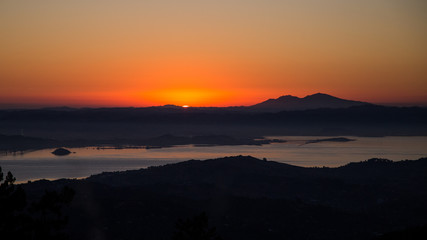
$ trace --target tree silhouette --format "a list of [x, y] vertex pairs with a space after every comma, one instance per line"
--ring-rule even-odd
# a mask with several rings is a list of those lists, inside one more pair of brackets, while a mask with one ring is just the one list
[[61, 212], [62, 207], [70, 202], [74, 196], [74, 192], [71, 188], [65, 187], [59, 193], [55, 191], [46, 191], [40, 200], [31, 204], [27, 204], [26, 195], [22, 187], [13, 185], [16, 179], [9, 171], [5, 178], [0, 166], [0, 235], [2, 239], [41, 239], [45, 240], [54, 239], [68, 239], [67, 235], [61, 231], [66, 224], [67, 219]]
[[5, 178], [0, 166], [0, 232], [3, 236], [12, 237], [16, 237], [18, 236], [23, 237], [25, 236], [24, 232], [28, 232], [27, 230], [30, 220], [28, 216], [24, 214], [23, 210], [26, 206], [26, 197], [25, 193], [21, 187], [17, 187], [13, 184], [16, 180], [13, 176], [11, 172], [8, 172]]
[[209, 228], [208, 223], [208, 219], [207, 214], [203, 212], [202, 214], [194, 216], [195, 217], [184, 220], [181, 219], [177, 221], [176, 226], [176, 230], [173, 236], [173, 240], [221, 240], [221, 238], [217, 235], [215, 227]]

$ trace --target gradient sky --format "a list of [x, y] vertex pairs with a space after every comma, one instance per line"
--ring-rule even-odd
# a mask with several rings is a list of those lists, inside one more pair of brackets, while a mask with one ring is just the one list
[[0, 106], [7, 107], [68, 105], [73, 106], [145, 106], [169, 104], [199, 106], [251, 105], [266, 99], [288, 94], [300, 96], [321, 92], [344, 98], [379, 103], [427, 104], [427, 0], [362, 0], [354, 1], [332, 0], [146, 0], [75, 0], [69, 1], [47, 0], [1, 0], [0, 5]]

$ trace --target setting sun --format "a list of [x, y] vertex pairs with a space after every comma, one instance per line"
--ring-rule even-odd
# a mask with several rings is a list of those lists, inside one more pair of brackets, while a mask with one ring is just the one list
[[190, 106], [186, 105], [181, 106], [184, 108], [188, 108]]
[[172, 104], [185, 107], [192, 106], [202, 106], [211, 105], [213, 102], [220, 103], [228, 100], [229, 96], [226, 92], [220, 90], [210, 89], [204, 89], [190, 88], [186, 89], [182, 88], [173, 88], [169, 89], [160, 89], [152, 91], [146, 92], [141, 93], [142, 100], [145, 102], [150, 102], [157, 103], [161, 105]]

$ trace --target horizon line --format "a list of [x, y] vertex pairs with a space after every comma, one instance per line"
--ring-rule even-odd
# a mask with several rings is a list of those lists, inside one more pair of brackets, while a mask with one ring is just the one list
[[[91, 109], [114, 108], [136, 108], [134, 109], [143, 108], [152, 108], [169, 107], [186, 109], [190, 108], [243, 108], [252, 106], [257, 104], [247, 105], [241, 105], [219, 106], [198, 106], [184, 105], [166, 104], [162, 105], [142, 106], [123, 105], [119, 106], [111, 105], [86, 105], [82, 106], [78, 105], [75, 106], [71, 105], [43, 105], [15, 104], [7, 104], [9, 103], [4, 104], [0, 103], [0, 110], [27, 110], [50, 109], [62, 109], [60, 108], [67, 109]], [[371, 103], [366, 101], [367, 104], [371, 104], [379, 106], [392, 107], [427, 107], [427, 103], [421, 103], [413, 102], [415, 103], [393, 102], [375, 102]]]
[[324, 95], [343, 100], [353, 101], [383, 106], [406, 107], [427, 107], [427, 102], [421, 102], [417, 101], [413, 102], [401, 102], [397, 101], [383, 102], [385, 101], [377, 102], [379, 101], [371, 102], [358, 100], [354, 100], [345, 98], [337, 97], [327, 93], [317, 92], [315, 93], [306, 95], [303, 97], [299, 97], [294, 95], [288, 94], [283, 94], [276, 98], [266, 98], [262, 101], [249, 104], [239, 105], [231, 105], [223, 106], [207, 105], [203, 106], [187, 104], [180, 105], [171, 103], [159, 105], [142, 105], [138, 106], [134, 105], [126, 105], [104, 104], [61, 104], [55, 105], [40, 103], [42, 104], [20, 103], [7, 103], [9, 102], [0, 103], [0, 110], [13, 110], [36, 109], [63, 108], [78, 109], [83, 109], [88, 108], [88, 109], [111, 108], [143, 108], [162, 107], [166, 107], [199, 108], [234, 108], [249, 107], [270, 100], [275, 100], [284, 97], [288, 96], [295, 97], [299, 99], [303, 99], [310, 96], [319, 95]]

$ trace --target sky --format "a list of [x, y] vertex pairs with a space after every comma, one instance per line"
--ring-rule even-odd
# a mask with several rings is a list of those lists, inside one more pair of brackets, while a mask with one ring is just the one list
[[331, 0], [159, 0], [78, 0], [68, 1], [46, 0], [0, 0], [0, 107], [87, 106], [128, 106], [139, 107], [169, 104], [197, 106], [230, 106], [251, 105], [268, 99], [290, 94], [301, 97], [318, 92], [327, 93], [341, 98], [387, 104], [427, 105], [427, 0], [363, 0], [353, 1]]

